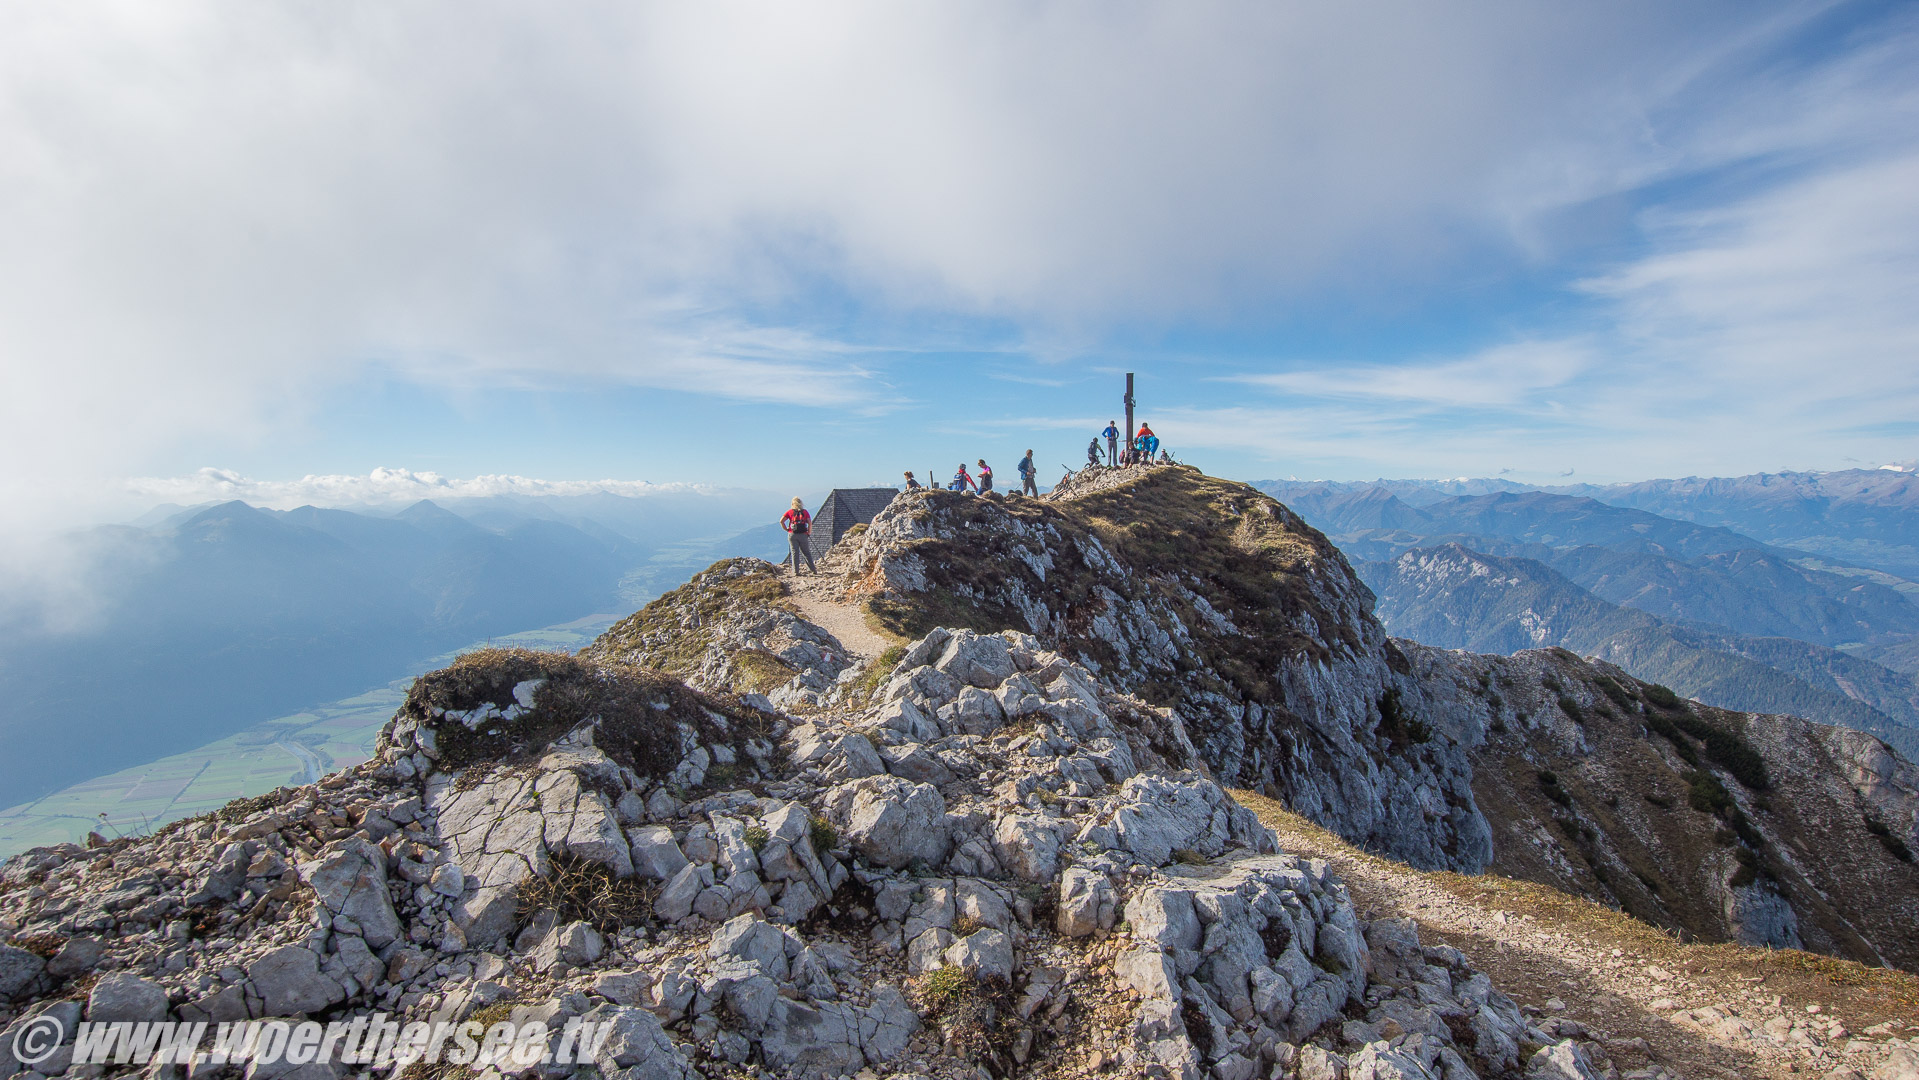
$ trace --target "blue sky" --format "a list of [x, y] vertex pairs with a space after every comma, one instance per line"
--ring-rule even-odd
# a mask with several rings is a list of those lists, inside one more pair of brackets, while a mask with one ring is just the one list
[[1121, 372], [1138, 372], [1142, 415], [1189, 461], [1237, 478], [1503, 475], [1534, 482], [1842, 467], [1919, 458], [1919, 10], [1909, 4], [1299, 5], [1177, 4], [506, 5], [182, 3], [8, 6], [0, 67], [0, 447], [14, 464], [5, 493], [25, 517], [67, 520], [124, 511], [129, 478], [191, 497], [206, 467], [273, 483], [386, 469], [817, 490], [987, 457], [1003, 470], [1030, 445], [1052, 475], [1117, 408]]

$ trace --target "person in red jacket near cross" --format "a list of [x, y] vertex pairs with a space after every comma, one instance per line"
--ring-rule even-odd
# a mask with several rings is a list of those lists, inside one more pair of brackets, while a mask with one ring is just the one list
[[792, 499], [791, 508], [782, 516], [781, 526], [789, 535], [793, 571], [796, 577], [800, 575], [800, 562], [803, 557], [808, 568], [817, 576], [817, 569], [810, 551], [810, 516], [799, 497]]

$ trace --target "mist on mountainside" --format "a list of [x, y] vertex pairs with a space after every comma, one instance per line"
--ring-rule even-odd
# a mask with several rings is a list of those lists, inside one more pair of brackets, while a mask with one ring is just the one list
[[9, 704], [0, 723], [9, 751], [0, 761], [0, 805], [14, 805], [84, 779], [207, 743], [264, 719], [385, 684], [447, 649], [596, 614], [628, 611], [721, 554], [772, 554], [781, 542], [775, 526], [748, 527], [765, 509], [745, 500], [674, 500], [588, 496], [568, 499], [502, 498], [452, 500], [459, 513], [425, 500], [395, 512], [304, 507], [278, 512], [235, 502], [175, 511], [145, 525], [106, 526], [67, 538], [78, 581], [67, 588], [71, 609], [49, 612], [27, 603], [0, 609], [0, 692]]

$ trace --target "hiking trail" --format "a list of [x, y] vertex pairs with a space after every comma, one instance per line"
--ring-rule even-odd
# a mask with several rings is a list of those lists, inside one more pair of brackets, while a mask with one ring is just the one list
[[1534, 884], [1507, 878], [1423, 871], [1360, 851], [1273, 800], [1239, 789], [1232, 794], [1276, 833], [1283, 851], [1325, 859], [1344, 880], [1362, 918], [1413, 918], [1424, 943], [1455, 947], [1543, 1026], [1580, 1024], [1609, 1049], [1624, 1078], [1823, 1077], [1841, 1080], [1870, 1076], [1919, 1040], [1919, 1001], [1911, 975], [1870, 968], [1863, 980], [1818, 954], [1723, 944], [1687, 944], [1611, 909]]
[[781, 568], [781, 580], [788, 590], [788, 596], [805, 618], [828, 631], [854, 656], [864, 661], [871, 661], [883, 654], [892, 642], [871, 627], [860, 604], [843, 598], [845, 583], [843, 575], [827, 568], [827, 560], [821, 559], [821, 573], [795, 577], [789, 568]]

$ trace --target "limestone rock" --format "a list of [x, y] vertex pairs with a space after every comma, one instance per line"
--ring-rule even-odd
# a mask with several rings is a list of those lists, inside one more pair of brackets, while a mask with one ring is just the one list
[[898, 869], [916, 861], [935, 866], [944, 860], [949, 844], [948, 826], [945, 820], [945, 803], [937, 788], [888, 776], [872, 776], [840, 785], [827, 794], [826, 804], [844, 839], [872, 864]]
[[319, 957], [309, 949], [295, 944], [275, 948], [247, 966], [247, 976], [263, 1002], [263, 1016], [292, 1016], [317, 1012], [340, 1002], [348, 995], [338, 982], [321, 972]]
[[590, 924], [577, 921], [552, 927], [529, 952], [529, 959], [536, 970], [546, 972], [563, 963], [576, 968], [590, 965], [599, 961], [605, 950], [604, 937]]
[[330, 927], [362, 937], [371, 948], [383, 948], [405, 933], [386, 886], [387, 862], [382, 849], [356, 836], [328, 846], [317, 859], [299, 865], [300, 879], [312, 888], [320, 905], [331, 914]]
[[591, 1011], [582, 1018], [587, 1022], [611, 1024], [611, 1029], [595, 1055], [594, 1061], [603, 1077], [618, 1077], [622, 1080], [697, 1080], [698, 1074], [668, 1036], [657, 1017], [643, 1009], [617, 1005], [606, 1005]]
[[1876, 1067], [1870, 1075], [1870, 1080], [1919, 1080], [1919, 1051], [1907, 1048], [1898, 1048], [1891, 1051], [1887, 1058]]
[[12, 997], [27, 989], [46, 970], [47, 964], [42, 957], [26, 950], [0, 943], [0, 1002]]
[[685, 918], [692, 913], [695, 902], [702, 892], [714, 884], [714, 876], [710, 866], [702, 863], [688, 863], [670, 879], [655, 901], [654, 908], [659, 917], [672, 923]]
[[1600, 1075], [1578, 1044], [1568, 1039], [1540, 1049], [1527, 1061], [1527, 1075], [1530, 1080], [1600, 1080]]
[[932, 664], [936, 669], [952, 676], [968, 686], [985, 690], [995, 689], [1016, 671], [1008, 643], [1000, 635], [982, 635], [966, 629], [952, 634], [939, 658]]
[[1014, 968], [1013, 948], [1010, 938], [1000, 930], [984, 929], [960, 939], [946, 949], [944, 955], [946, 962], [970, 972], [980, 979], [1011, 980]]
[[643, 877], [660, 880], [669, 880], [684, 868], [688, 861], [675, 840], [671, 829], [663, 825], [640, 826], [629, 831], [631, 862], [635, 873]]
[[761, 1049], [768, 1067], [791, 1071], [806, 1080], [820, 1080], [856, 1072], [868, 1063], [881, 1064], [903, 1053], [920, 1020], [896, 988], [884, 986], [875, 991], [873, 1004], [863, 1009], [835, 1002], [800, 1002], [782, 997], [776, 1000], [762, 1031]]
[[714, 935], [708, 947], [708, 955], [715, 959], [733, 959], [745, 962], [767, 977], [784, 982], [788, 973], [786, 935], [776, 926], [755, 915], [747, 914], [728, 921]]
[[473, 784], [461, 785], [445, 774], [437, 774], [428, 781], [426, 805], [437, 816], [439, 833], [447, 841], [449, 853], [469, 879], [466, 893], [449, 911], [470, 944], [483, 947], [500, 943], [513, 928], [519, 883], [527, 877], [547, 874], [546, 821], [529, 777], [509, 773]]
[[[605, 865], [621, 878], [632, 874], [630, 850], [616, 814], [603, 793], [587, 785], [580, 770], [565, 768], [542, 773], [533, 786], [543, 820], [543, 840], [550, 851], [569, 853], [583, 859]], [[589, 763], [599, 767], [606, 759], [596, 753]]]
[[1059, 827], [1030, 816], [1010, 815], [1000, 819], [994, 834], [994, 852], [1001, 864], [1022, 880], [1033, 882], [1050, 882], [1058, 871], [1060, 839]]
[[[105, 946], [97, 937], [79, 935], [69, 939], [46, 965], [47, 973], [55, 978], [70, 979], [92, 971], [105, 954]], [[0, 997], [7, 996], [0, 992]]]
[[87, 1003], [87, 1020], [95, 1022], [155, 1022], [167, 1019], [169, 1011], [167, 991], [157, 983], [125, 973], [114, 973], [99, 979], [89, 993]]

